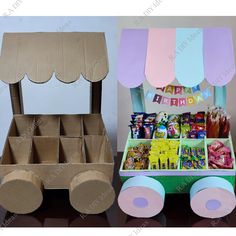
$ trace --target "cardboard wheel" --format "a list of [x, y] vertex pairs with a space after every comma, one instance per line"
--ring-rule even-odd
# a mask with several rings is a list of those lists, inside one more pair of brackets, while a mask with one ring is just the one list
[[115, 197], [115, 193], [110, 181], [110, 180], [106, 175], [101, 172], [93, 170], [88, 170], [90, 171], [83, 172], [77, 175], [72, 179], [69, 190], [70, 198], [70, 202], [73, 207], [78, 211], [85, 214], [97, 214], [105, 211], [113, 204]]
[[219, 177], [207, 177], [199, 180], [193, 184], [190, 190], [190, 204], [193, 211], [198, 215], [202, 217], [211, 218], [219, 218], [227, 215], [232, 212], [236, 205], [236, 201], [235, 196], [234, 189], [231, 183], [224, 179]]
[[164, 205], [165, 192], [164, 188], [160, 182], [152, 178], [144, 176], [137, 176], [127, 180], [123, 185], [121, 189], [120, 193], [118, 197], [118, 203], [123, 212], [129, 215], [136, 217], [142, 217], [146, 218], [155, 216], [161, 211]]
[[41, 204], [43, 200], [43, 196], [42, 193], [43, 187], [41, 179], [37, 176], [31, 171], [15, 170], [4, 177], [0, 186], [0, 203], [4, 208], [10, 212], [20, 214], [25, 214], [30, 213], [36, 210]]

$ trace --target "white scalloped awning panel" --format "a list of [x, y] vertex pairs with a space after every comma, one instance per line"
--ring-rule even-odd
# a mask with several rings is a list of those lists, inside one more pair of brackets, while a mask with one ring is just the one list
[[48, 81], [52, 76], [54, 72], [57, 78], [61, 81], [67, 83], [73, 82], [80, 78], [80, 74], [87, 80], [91, 82], [96, 82], [105, 78], [108, 72], [108, 58], [105, 37], [104, 33], [91, 32], [66, 32], [46, 33], [5, 33], [3, 37], [2, 49], [0, 59], [0, 72], [1, 80], [7, 83], [12, 84], [17, 82], [24, 78], [26, 74], [31, 81], [37, 83], [43, 83]]

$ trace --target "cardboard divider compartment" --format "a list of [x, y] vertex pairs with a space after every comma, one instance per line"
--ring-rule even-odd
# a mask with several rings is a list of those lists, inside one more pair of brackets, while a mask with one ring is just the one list
[[33, 137], [32, 154], [31, 152], [32, 158], [32, 163], [35, 164], [52, 164], [59, 163], [59, 138], [55, 137], [35, 137], [37, 136]]
[[111, 146], [108, 140], [107, 136], [99, 135], [86, 135], [85, 137], [84, 135], [85, 146], [84, 144], [85, 150], [86, 162], [89, 163], [113, 163], [113, 156]]
[[[234, 168], [230, 169], [227, 170], [231, 170], [236, 168], [235, 163], [235, 155], [233, 146], [231, 136], [228, 137], [230, 138], [207, 138], [205, 143], [205, 147], [207, 158], [208, 160], [208, 146], [213, 143], [213, 142], [217, 140], [221, 142], [227, 147], [229, 147], [231, 152], [231, 156], [233, 159], [233, 167]], [[208, 167], [210, 170], [217, 170], [215, 169], [211, 169]], [[207, 164], [209, 164], [208, 161]], [[226, 170], [228, 169], [223, 169]]]
[[36, 116], [35, 117], [35, 131], [34, 135], [37, 136], [59, 136], [60, 134], [60, 117], [56, 115], [38, 115]]
[[102, 118], [100, 114], [84, 114], [83, 116], [82, 114], [83, 120], [83, 127], [84, 135], [104, 135], [105, 133], [105, 127]]
[[62, 136], [77, 137], [81, 137], [83, 133], [83, 128], [82, 119], [81, 115], [61, 115], [60, 118], [60, 135]]
[[12, 120], [8, 135], [9, 136], [16, 136], [29, 137], [33, 136], [35, 127], [34, 126], [34, 116], [30, 115], [14, 115]]
[[[208, 169], [208, 168], [207, 151], [205, 147], [205, 139], [193, 139], [183, 138], [185, 139], [181, 139], [179, 155], [180, 158], [182, 152], [182, 148], [185, 144], [186, 145], [189, 147], [197, 147], [204, 148], [205, 159], [206, 163], [206, 168], [204, 169]], [[180, 160], [178, 164], [178, 169], [181, 169], [182, 171], [182, 164]]]
[[27, 164], [31, 162], [31, 156], [32, 140], [31, 138], [21, 137], [9, 137], [6, 142], [4, 148], [3, 153], [2, 160], [1, 164]]
[[64, 137], [60, 137], [59, 152], [59, 162], [62, 163], [85, 163], [85, 153], [84, 149], [83, 140], [82, 138], [76, 138]]

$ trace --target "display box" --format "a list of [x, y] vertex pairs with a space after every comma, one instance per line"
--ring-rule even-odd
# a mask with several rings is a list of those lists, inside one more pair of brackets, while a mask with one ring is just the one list
[[[60, 32], [54, 33], [4, 33], [0, 61], [0, 72], [2, 80], [9, 85], [13, 112], [13, 117], [6, 140], [0, 165], [0, 177], [2, 181], [0, 185], [0, 204], [9, 211], [19, 214], [25, 214], [34, 211], [43, 203], [43, 189], [68, 189], [71, 205], [78, 211], [85, 214], [95, 214], [103, 212], [111, 206], [115, 198], [115, 194], [112, 183], [114, 163], [112, 150], [101, 115], [102, 89], [102, 81], [108, 73], [108, 58], [106, 45], [105, 34], [100, 32]], [[91, 114], [59, 114], [51, 115], [43, 114], [25, 115], [20, 81], [27, 75], [29, 80], [39, 84], [47, 82], [54, 75], [60, 81], [67, 84], [74, 82], [82, 76], [90, 82], [90, 97], [84, 98], [90, 100], [90, 108]], [[78, 100], [78, 106], [82, 102]], [[91, 204], [98, 201], [96, 205]]]
[[[121, 177], [122, 181], [124, 181], [132, 177], [139, 176], [147, 176], [152, 177], [158, 180], [162, 183], [165, 188], [166, 193], [185, 193], [189, 192], [191, 185], [199, 179], [203, 178], [207, 176], [219, 176], [228, 180], [233, 186], [235, 183], [235, 170], [236, 170], [234, 149], [233, 148], [231, 135], [226, 139], [210, 139], [205, 137], [204, 139], [189, 139], [180, 137], [180, 142], [178, 154], [179, 158], [181, 154], [181, 148], [183, 145], [187, 145], [191, 147], [200, 147], [204, 148], [205, 152], [206, 164], [206, 168], [202, 169], [181, 169], [180, 158], [178, 160], [177, 165], [177, 169], [151, 169], [150, 162], [148, 169], [136, 170], [124, 170], [124, 164], [127, 157], [128, 149], [130, 147], [134, 147], [141, 143], [150, 146], [153, 139], [132, 139], [130, 133], [129, 133], [126, 144], [121, 163], [119, 173]], [[231, 151], [231, 155], [233, 159], [233, 169], [212, 169], [208, 168], [208, 157], [207, 146], [215, 141], [215, 140], [219, 140], [229, 147]], [[175, 140], [174, 138], [169, 140]]]

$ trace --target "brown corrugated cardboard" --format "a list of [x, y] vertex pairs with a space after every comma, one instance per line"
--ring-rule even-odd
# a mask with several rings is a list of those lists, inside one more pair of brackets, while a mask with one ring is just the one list
[[61, 137], [60, 139], [60, 143], [59, 158], [60, 158], [59, 162], [62, 163], [85, 163], [86, 161], [84, 150], [83, 138], [75, 138]]
[[94, 170], [91, 170], [81, 173], [74, 177], [70, 185], [70, 201], [72, 206], [77, 210], [86, 214], [96, 214], [100, 213], [104, 211], [111, 206], [115, 198], [115, 193], [113, 188], [108, 177], [101, 172]]
[[48, 115], [45, 115], [41, 116], [35, 116], [34, 125], [34, 135], [39, 136], [58, 136], [60, 133], [60, 119], [59, 117], [55, 115], [53, 116]]
[[63, 135], [73, 137], [81, 137], [83, 133], [83, 129], [82, 131], [83, 126], [82, 121], [82, 117], [79, 115], [64, 115], [60, 117], [61, 124], [60, 129], [61, 135]]
[[0, 189], [0, 201], [2, 206], [9, 211], [19, 214], [24, 214], [29, 213], [33, 211], [38, 208], [41, 204], [43, 199], [42, 190], [42, 182], [39, 177], [34, 174], [33, 172], [29, 171], [19, 170], [15, 170], [4, 177], [1, 184]]
[[[105, 128], [100, 114], [84, 114], [82, 115], [14, 115], [9, 131], [7, 140], [4, 147], [2, 162], [0, 166], [0, 177], [4, 179], [9, 175], [13, 175], [15, 184], [21, 178], [20, 185], [24, 185], [25, 177], [21, 177], [17, 172], [23, 170], [27, 173], [30, 173], [41, 181], [43, 188], [48, 189], [70, 189], [71, 203], [75, 208], [83, 213], [89, 214], [93, 214], [104, 211], [111, 205], [114, 200], [114, 191], [111, 184], [114, 166], [112, 152], [110, 143], [107, 137]], [[8, 203], [7, 197], [7, 192], [15, 191], [15, 185], [7, 185], [8, 187], [4, 189], [2, 197], [0, 201], [8, 210], [17, 213], [25, 213], [24, 208], [18, 209], [13, 202], [15, 198], [10, 198]], [[97, 206], [92, 209], [87, 210], [89, 202], [96, 201], [99, 194], [101, 195], [105, 194], [102, 199]], [[34, 198], [34, 192], [28, 192], [26, 198]], [[87, 203], [79, 198], [88, 194]], [[25, 186], [31, 185], [32, 189], [35, 185], [34, 181], [29, 184], [30, 179]], [[0, 186], [0, 194], [4, 184], [4, 181]], [[23, 186], [22, 190], [27, 192]]]
[[105, 78], [108, 72], [108, 62], [106, 45], [104, 33], [94, 32], [90, 33], [84, 32], [67, 32], [47, 33], [5, 33], [3, 37], [2, 51], [0, 59], [0, 72], [2, 80], [7, 83], [11, 84], [21, 81], [26, 73], [30, 80], [36, 83], [43, 83], [48, 81], [55, 72], [57, 78], [61, 81], [66, 83], [70, 83], [78, 79], [82, 74], [89, 82], [94, 82], [99, 81]]
[[[83, 33], [79, 32], [69, 33], [4, 33], [0, 62], [0, 74], [3, 81], [10, 84], [10, 88], [13, 114], [14, 114], [3, 151], [3, 157], [0, 164], [0, 177], [2, 181], [0, 185], [0, 203], [9, 211], [20, 214], [32, 212], [40, 206], [43, 198], [42, 189], [69, 189], [71, 204], [82, 213], [90, 214], [99, 213], [106, 210], [114, 201], [115, 194], [111, 184], [114, 166], [111, 147], [102, 118], [100, 114], [66, 115], [21, 115], [24, 111], [22, 93], [20, 82], [26, 74], [30, 80], [36, 83], [43, 83], [48, 81], [54, 73], [59, 80], [65, 83], [71, 83], [78, 79], [81, 75], [92, 83], [91, 90], [91, 112], [101, 112], [101, 103], [102, 85], [101, 80], [105, 78], [108, 72], [108, 58], [104, 33]], [[91, 203], [99, 201], [96, 205], [91, 207]]]
[[2, 164], [26, 164], [30, 163], [31, 151], [32, 145], [32, 141], [30, 138], [22, 137], [9, 137], [7, 141], [6, 142], [5, 149], [4, 153], [2, 157]]

